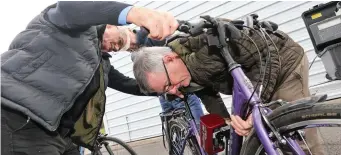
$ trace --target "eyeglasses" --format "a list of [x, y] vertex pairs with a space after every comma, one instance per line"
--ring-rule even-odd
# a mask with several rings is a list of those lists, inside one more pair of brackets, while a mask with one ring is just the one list
[[164, 60], [162, 60], [165, 71], [167, 78], [168, 81], [167, 82], [168, 84], [164, 86], [164, 92], [163, 90], [164, 93], [163, 94], [169, 93], [168, 92], [172, 87], [172, 86], [168, 72], [164, 62]]
[[[165, 85], [163, 91], [164, 89], [163, 93], [160, 94], [166, 94], [177, 85], [180, 83], [181, 83], [186, 79], [183, 79], [179, 82], [175, 84], [172, 84], [170, 79], [168, 71], [166, 67], [163, 59], [162, 59], [164, 70], [165, 68], [165, 72], [167, 77], [168, 82], [167, 80], [167, 85]], [[181, 86], [177, 89], [181, 92], [180, 89], [184, 88]], [[178, 56], [174, 57], [177, 58], [181, 58]]]

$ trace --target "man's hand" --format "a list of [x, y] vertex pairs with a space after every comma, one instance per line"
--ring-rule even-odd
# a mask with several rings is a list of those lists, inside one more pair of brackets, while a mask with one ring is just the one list
[[149, 37], [152, 39], [158, 40], [162, 40], [166, 38], [168, 36], [174, 33], [178, 27], [179, 24], [172, 14], [171, 14], [167, 12], [163, 12], [150, 9], [147, 8], [134, 6], [129, 12], [127, 16], [127, 22], [132, 23], [138, 26], [142, 26], [146, 28], [150, 31]]
[[231, 124], [237, 134], [241, 136], [247, 136], [250, 132], [253, 126], [252, 121], [252, 115], [249, 115], [249, 116], [246, 121], [243, 120], [238, 116], [231, 115], [231, 122], [226, 122], [229, 124]]

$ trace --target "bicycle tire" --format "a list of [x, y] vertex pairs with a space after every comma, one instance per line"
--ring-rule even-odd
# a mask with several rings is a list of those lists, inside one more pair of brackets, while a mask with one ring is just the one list
[[[278, 128], [284, 128], [280, 133], [288, 133], [290, 130], [285, 130], [285, 127], [293, 125], [298, 123], [310, 121], [315, 120], [313, 121], [320, 120], [334, 120], [341, 123], [341, 103], [327, 103], [322, 102], [314, 104], [310, 103], [303, 105], [286, 105], [274, 110], [268, 117], [272, 125]], [[240, 155], [255, 155], [259, 147], [263, 147], [262, 146], [255, 132], [253, 131], [246, 139], [243, 145], [241, 150]], [[331, 113], [333, 115], [327, 115]]]
[[[190, 131], [188, 131], [189, 123], [186, 121], [181, 117], [175, 117], [177, 118], [173, 118], [168, 122], [169, 124], [169, 134], [172, 135], [171, 130], [172, 132], [172, 128], [177, 127], [181, 128], [182, 129], [187, 130], [185, 131], [186, 133]], [[200, 149], [200, 147], [198, 143], [196, 138], [193, 135], [186, 140], [186, 144], [188, 144], [193, 155], [199, 155], [201, 154]], [[173, 155], [181, 155], [177, 153]]]
[[132, 155], [137, 155], [137, 154], [128, 144], [121, 140], [117, 138], [113, 137], [108, 137], [104, 136], [106, 137], [100, 137], [102, 141], [111, 141], [116, 143], [120, 145], [125, 149]]

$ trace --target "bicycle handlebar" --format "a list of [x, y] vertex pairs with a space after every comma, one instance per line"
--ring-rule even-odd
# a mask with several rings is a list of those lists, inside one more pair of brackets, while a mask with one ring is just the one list
[[[183, 20], [177, 20], [179, 24], [178, 28], [176, 29], [179, 31], [190, 35], [191, 36], [196, 36], [201, 34], [205, 28], [211, 28], [213, 27], [212, 23], [210, 23], [206, 20], [201, 20], [198, 22], [191, 22]], [[169, 42], [173, 40], [179, 38], [176, 36], [174, 36], [167, 39], [168, 41]], [[141, 27], [141, 31], [147, 31], [149, 34], [150, 32], [147, 28], [143, 27]]]
[[[244, 25], [244, 21], [240, 20], [224, 21], [220, 19], [206, 15], [207, 16], [200, 16], [200, 20], [199, 21], [195, 21], [177, 20], [179, 24], [177, 30], [186, 34], [188, 34], [193, 37], [194, 37], [201, 34], [205, 32], [205, 29], [213, 28], [217, 31], [218, 31], [217, 37], [218, 37], [221, 44], [224, 44], [227, 36], [225, 31], [228, 30], [230, 34], [230, 36], [236, 37], [240, 37], [240, 33], [239, 31]], [[270, 21], [259, 21], [257, 20], [258, 16], [257, 14], [251, 14], [251, 15], [247, 17], [246, 26], [251, 27], [254, 25], [258, 28], [263, 28], [268, 31], [273, 32], [277, 30], [278, 29], [278, 25], [277, 24]], [[167, 42], [170, 42], [182, 36], [174, 35], [176, 36], [169, 37]], [[145, 30], [149, 33], [150, 31], [144, 27], [141, 27], [141, 30]]]
[[[205, 20], [201, 20], [197, 23], [192, 23], [188, 21], [182, 20], [177, 20], [179, 24], [178, 28], [177, 29], [178, 31], [191, 34], [192, 35], [196, 35], [201, 33], [203, 28], [208, 28], [208, 26], [212, 25], [210, 24]], [[149, 33], [151, 32], [146, 28], [144, 27], [141, 27], [141, 30], [146, 31]]]

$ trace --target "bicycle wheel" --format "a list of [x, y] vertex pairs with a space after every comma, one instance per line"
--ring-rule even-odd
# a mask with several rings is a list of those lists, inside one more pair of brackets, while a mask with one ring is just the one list
[[[333, 151], [341, 148], [341, 129], [336, 127], [341, 127], [341, 103], [326, 103], [322, 102], [320, 103], [314, 103], [316, 104], [309, 103], [298, 105], [286, 105], [274, 110], [273, 113], [268, 116], [268, 118], [273, 126], [276, 127], [281, 135], [294, 140], [300, 145], [306, 154], [313, 154], [312, 148], [315, 150], [323, 148], [320, 151], [325, 153], [316, 153], [319, 154], [326, 154], [327, 151], [329, 155], [335, 154], [339, 155], [339, 151]], [[241, 155], [260, 155], [266, 154], [263, 147], [260, 142], [254, 130], [247, 138], [244, 143], [241, 150]], [[328, 139], [332, 139], [334, 142], [331, 143], [327, 142], [317, 144], [317, 140], [314, 146], [307, 144], [307, 137], [311, 138], [311, 136], [323, 135], [322, 132], [326, 132], [324, 136]], [[285, 154], [290, 154], [288, 147], [289, 146], [274, 142], [278, 145], [278, 149], [280, 153]], [[309, 134], [301, 135], [303, 130], [308, 132], [308, 130], [312, 131], [313, 127], [323, 127], [324, 127], [320, 129], [316, 129], [316, 135]], [[313, 143], [315, 141], [309, 141]], [[329, 144], [328, 146], [325, 144]], [[332, 132], [334, 133], [327, 133]]]
[[102, 136], [103, 137], [99, 137], [98, 140], [99, 141], [102, 143], [100, 144], [105, 146], [103, 147], [107, 150], [98, 150], [102, 152], [96, 154], [101, 154], [105, 155], [109, 154], [110, 155], [137, 155], [137, 154], [128, 144], [123, 141], [119, 139], [114, 137], [110, 137]]
[[[170, 120], [169, 121], [169, 136], [171, 144], [171, 149], [172, 155], [185, 155], [189, 154], [196, 155], [200, 155], [200, 148], [198, 143], [196, 139], [193, 135], [190, 135], [186, 140], [185, 137], [189, 131], [189, 123], [182, 117], [176, 117], [178, 118], [173, 118]], [[183, 154], [181, 154], [181, 148], [183, 148], [182, 143], [185, 139], [186, 143], [186, 145]]]

